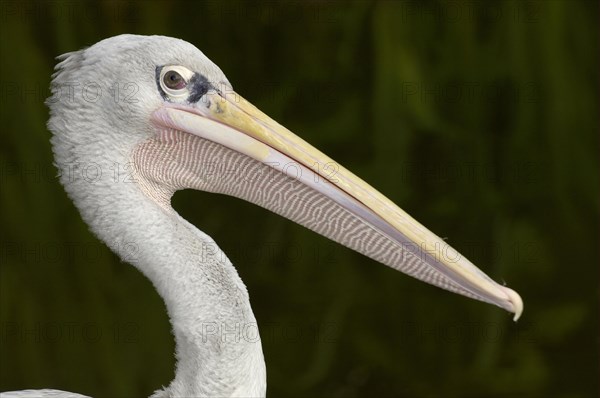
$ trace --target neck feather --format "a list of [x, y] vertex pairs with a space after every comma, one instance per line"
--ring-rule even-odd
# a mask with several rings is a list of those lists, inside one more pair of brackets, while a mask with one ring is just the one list
[[[233, 396], [256, 397], [266, 395], [266, 370], [256, 321], [251, 308], [246, 288], [230, 261], [210, 237], [179, 216], [172, 208], [147, 195], [138, 182], [113, 181], [113, 175], [107, 172], [102, 181], [73, 180], [62, 177], [66, 189], [80, 211], [84, 219], [95, 233], [102, 240], [125, 261], [134, 265], [150, 279], [166, 304], [176, 342], [177, 369], [175, 378], [168, 388], [156, 392], [153, 397], [204, 396]], [[109, 164], [99, 164], [108, 170]]]
[[257, 324], [251, 308], [246, 288], [229, 260], [210, 237], [200, 231], [172, 211], [166, 211], [157, 206], [156, 211], [160, 213], [161, 223], [147, 227], [152, 235], [161, 234], [161, 239], [150, 239], [143, 265], [139, 265], [153, 282], [166, 303], [175, 336], [177, 349], [177, 367], [175, 381], [163, 392], [159, 392], [157, 396], [164, 394], [168, 396], [264, 396], [266, 385], [266, 372]]
[[162, 238], [147, 246], [148, 254], [145, 263], [148, 275], [165, 301], [170, 317], [177, 348], [177, 369], [175, 379], [166, 391], [169, 396], [264, 396], [266, 385], [266, 371], [257, 323], [251, 308], [247, 290], [230, 261], [210, 237], [200, 231], [172, 211], [159, 210], [163, 219], [161, 230]]

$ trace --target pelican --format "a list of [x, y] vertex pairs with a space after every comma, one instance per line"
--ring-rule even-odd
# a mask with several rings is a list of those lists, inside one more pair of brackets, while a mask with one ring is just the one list
[[[513, 313], [517, 321], [524, 307], [518, 293], [496, 282], [375, 189], [257, 109], [236, 92], [222, 71], [192, 44], [178, 39], [160, 36], [120, 35], [100, 41], [88, 48], [59, 56], [51, 86], [49, 130], [53, 133], [51, 142], [62, 185], [93, 233], [125, 261], [131, 263], [151, 281], [166, 305], [176, 344], [176, 376], [169, 386], [155, 392], [151, 397], [264, 397], [266, 393], [266, 368], [257, 327], [255, 338], [230, 338], [231, 331], [257, 325], [246, 287], [228, 258], [210, 237], [182, 218], [169, 204], [176, 190], [193, 189], [235, 196], [270, 210], [377, 261], [423, 281], [464, 296], [493, 304]], [[28, 390], [4, 393], [2, 397], [78, 397], [82, 395], [53, 390]]]

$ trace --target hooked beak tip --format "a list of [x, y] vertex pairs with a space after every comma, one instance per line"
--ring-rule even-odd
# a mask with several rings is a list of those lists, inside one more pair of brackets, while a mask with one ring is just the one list
[[503, 287], [504, 292], [508, 295], [508, 302], [511, 304], [512, 308], [510, 311], [514, 313], [513, 321], [517, 321], [520, 317], [523, 311], [524, 307], [523, 301], [518, 293], [511, 289], [507, 287]]

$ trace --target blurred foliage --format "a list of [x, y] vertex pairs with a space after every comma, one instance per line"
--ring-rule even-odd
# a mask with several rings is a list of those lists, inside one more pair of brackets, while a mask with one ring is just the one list
[[598, 219], [599, 215], [598, 112], [598, 1], [447, 1], [325, 2], [169, 1], [33, 2], [1, 1], [0, 261], [0, 390], [51, 387], [100, 397], [146, 396], [173, 379], [173, 343], [164, 306], [149, 282], [131, 266], [122, 263], [89, 232], [54, 176], [44, 103], [56, 56], [119, 33], [162, 34], [181, 38], [194, 44], [222, 68], [238, 91], [276, 119], [374, 185], [491, 275], [521, 292], [525, 302], [524, 316], [517, 324], [502, 310], [427, 286], [336, 245], [284, 219], [235, 199], [188, 191], [175, 195], [174, 208], [221, 244], [247, 284], [263, 340], [270, 396], [539, 397], [589, 397], [598, 392]]

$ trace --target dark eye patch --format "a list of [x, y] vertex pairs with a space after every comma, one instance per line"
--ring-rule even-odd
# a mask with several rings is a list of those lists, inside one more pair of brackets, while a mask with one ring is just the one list
[[191, 93], [188, 99], [188, 103], [194, 103], [200, 100], [209, 90], [214, 89], [212, 85], [205, 76], [197, 73], [194, 73], [188, 84]]

